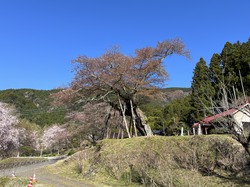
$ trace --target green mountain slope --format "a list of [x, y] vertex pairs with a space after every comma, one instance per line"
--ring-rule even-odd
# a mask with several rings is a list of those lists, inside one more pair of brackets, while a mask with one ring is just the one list
[[[50, 94], [60, 91], [56, 89], [52, 90], [45, 90], [23, 89], [8, 89], [0, 91], [0, 101], [13, 105], [14, 105], [21, 117], [26, 119], [41, 126], [49, 125], [59, 123], [61, 124], [65, 122], [66, 109], [65, 107], [55, 108], [52, 104], [53, 100], [50, 96]], [[149, 115], [149, 111], [151, 111], [151, 109], [164, 107], [166, 104], [177, 98], [184, 97], [190, 93], [190, 88], [165, 88], [160, 90], [160, 92], [153, 98], [142, 98], [141, 108]]]
[[24, 89], [10, 89], [6, 90], [0, 91], [0, 101], [3, 102], [8, 103], [15, 106], [21, 118], [25, 118], [28, 120], [41, 126], [54, 124], [55, 123], [63, 123], [64, 121], [64, 117], [66, 112], [65, 108], [55, 108], [52, 104], [52, 99], [50, 98], [50, 94], [53, 93], [57, 92], [59, 90], [44, 90]]

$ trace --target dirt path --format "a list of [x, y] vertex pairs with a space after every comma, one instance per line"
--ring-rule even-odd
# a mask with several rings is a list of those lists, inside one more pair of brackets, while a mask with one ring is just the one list
[[42, 169], [45, 165], [46, 166], [50, 165], [56, 162], [56, 160], [51, 160], [44, 162], [30, 165], [17, 167], [15, 168], [0, 170], [0, 177], [7, 176], [11, 176], [14, 170], [16, 176], [19, 177], [29, 178], [35, 173], [37, 179], [39, 183], [46, 184], [52, 187], [93, 187], [93, 186], [85, 184], [79, 181], [77, 181], [59, 176], [48, 173], [46, 173], [46, 171]]

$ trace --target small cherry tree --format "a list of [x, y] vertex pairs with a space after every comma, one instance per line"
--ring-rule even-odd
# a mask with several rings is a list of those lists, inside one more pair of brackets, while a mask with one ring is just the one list
[[59, 155], [60, 148], [60, 144], [64, 143], [67, 138], [68, 134], [66, 129], [58, 125], [55, 125], [50, 127], [45, 130], [42, 139], [42, 144], [44, 149], [52, 151], [53, 149], [57, 149]]
[[16, 124], [18, 120], [17, 120], [16, 116], [12, 115], [13, 110], [9, 108], [8, 108], [7, 104], [1, 103], [0, 104], [0, 158], [3, 157], [1, 158], [7, 157], [13, 154], [13, 152], [15, 152], [19, 146], [19, 133], [18, 129], [15, 128], [15, 124]]

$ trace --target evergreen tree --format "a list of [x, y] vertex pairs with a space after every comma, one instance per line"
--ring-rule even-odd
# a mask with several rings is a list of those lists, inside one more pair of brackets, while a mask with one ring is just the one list
[[236, 46], [238, 46], [238, 44], [236, 45], [234, 45], [229, 42], [227, 42], [224, 46], [224, 47], [221, 53], [222, 65], [223, 71], [223, 75], [225, 79], [225, 85], [229, 86], [228, 87], [228, 89], [233, 86], [234, 86], [237, 81], [238, 83], [238, 79], [239, 81], [236, 71], [236, 67], [238, 67], [238, 64], [236, 64], [238, 61], [238, 54], [236, 50]]
[[187, 124], [188, 122], [188, 113], [190, 109], [190, 96], [186, 96], [178, 99], [173, 100], [173, 101], [164, 107], [163, 112], [163, 117], [167, 120], [168, 120], [174, 117], [177, 117], [179, 122]]
[[245, 88], [246, 94], [249, 95], [250, 95], [250, 37], [247, 42], [242, 44], [241, 47], [241, 70], [240, 68], [242, 78], [243, 80], [243, 84]]
[[213, 98], [212, 98], [215, 103], [218, 104], [219, 104], [220, 99], [221, 101], [223, 91], [222, 90], [224, 85], [223, 84], [223, 78], [221, 62], [221, 58], [219, 54], [213, 54], [212, 58], [211, 59], [209, 67], [210, 73], [210, 75], [211, 83], [213, 87], [216, 92]]
[[249, 94], [250, 90], [250, 39], [245, 43], [240, 43], [239, 41], [233, 44], [229, 42], [226, 43], [221, 53], [222, 66], [225, 80], [225, 85], [227, 86], [228, 94], [228, 95], [232, 95], [233, 91], [232, 89], [233, 87], [241, 92], [243, 91], [240, 79], [240, 75], [242, 78], [244, 87], [247, 94]]
[[200, 57], [200, 61], [196, 64], [195, 70], [194, 68], [194, 73], [192, 81], [192, 87], [191, 85], [192, 90], [190, 103], [192, 108], [190, 114], [190, 118], [192, 122], [196, 122], [200, 120], [204, 117], [212, 113], [211, 108], [211, 99], [214, 95], [215, 92], [211, 82], [209, 70], [204, 59]]

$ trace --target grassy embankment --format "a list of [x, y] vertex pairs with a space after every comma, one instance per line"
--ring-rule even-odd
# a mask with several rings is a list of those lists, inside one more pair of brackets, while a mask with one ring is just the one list
[[60, 161], [56, 164], [47, 168], [46, 170], [62, 176], [79, 180], [83, 180], [94, 183], [98, 186], [151, 186], [224, 186], [250, 186], [249, 176], [246, 172], [248, 171], [247, 164], [249, 159], [240, 144], [229, 136], [219, 135], [211, 135], [209, 136], [169, 137], [161, 137], [157, 136], [149, 137], [140, 137], [129, 139], [116, 140], [110, 139], [100, 141], [96, 147], [79, 152], [67, 159]]

